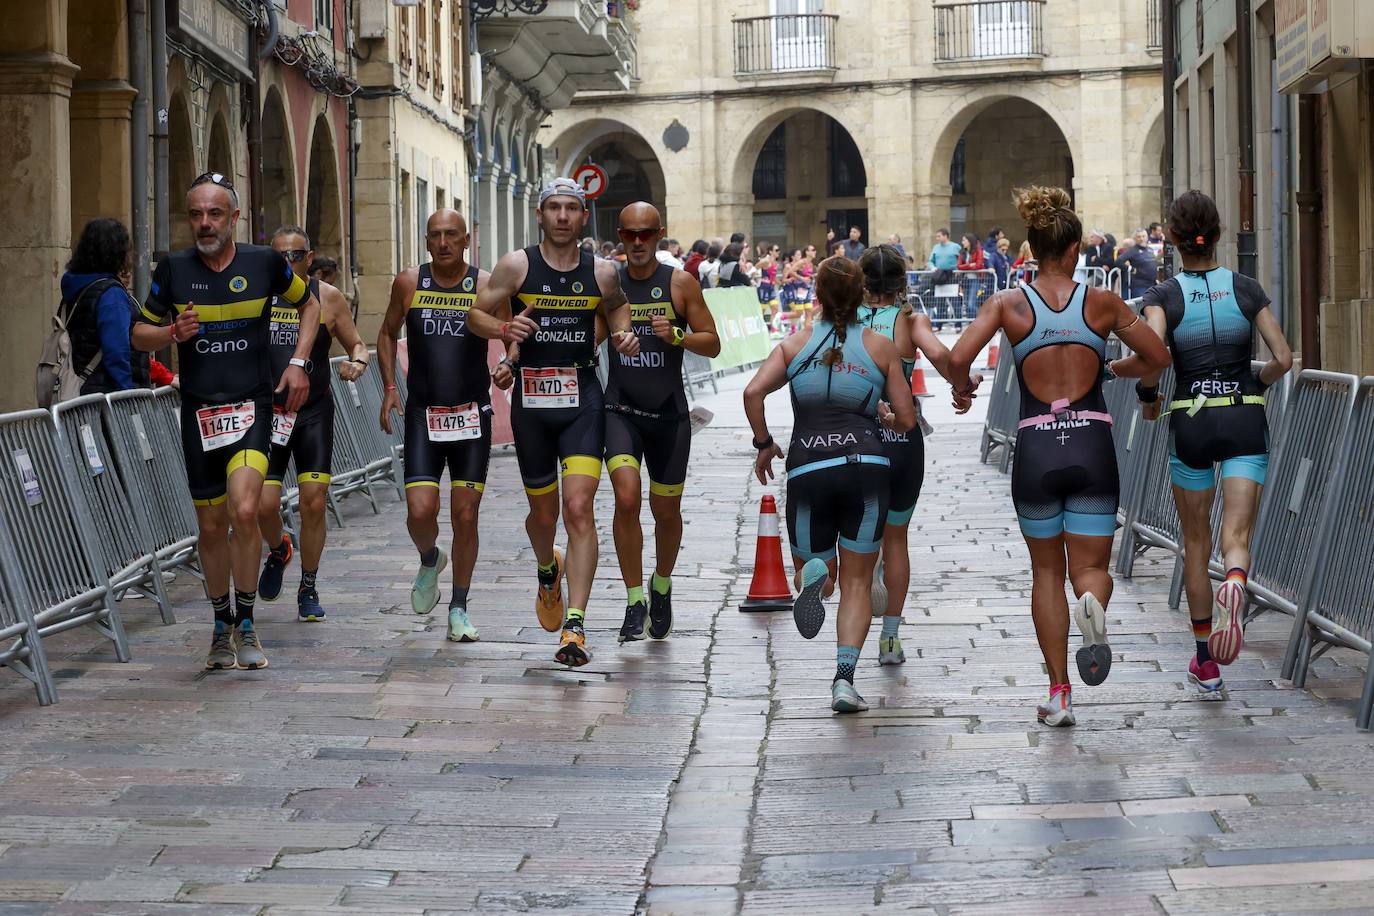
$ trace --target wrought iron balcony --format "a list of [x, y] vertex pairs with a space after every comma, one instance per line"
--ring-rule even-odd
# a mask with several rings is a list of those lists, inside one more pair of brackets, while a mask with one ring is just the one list
[[789, 14], [735, 19], [735, 76], [752, 76], [837, 70], [835, 40], [836, 14]]
[[944, 62], [992, 59], [1036, 58], [1046, 56], [1043, 26], [1044, 0], [973, 0], [935, 6], [936, 60]]

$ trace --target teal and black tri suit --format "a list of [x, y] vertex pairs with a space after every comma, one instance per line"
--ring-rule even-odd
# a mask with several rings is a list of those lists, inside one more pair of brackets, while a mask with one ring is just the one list
[[[331, 374], [330, 351], [332, 340], [324, 314], [318, 279], [310, 279], [308, 283], [309, 292], [320, 302], [320, 326], [310, 353], [309, 392], [305, 404], [293, 415], [287, 414], [285, 408], [288, 392], [284, 391], [276, 395], [273, 406], [273, 433], [265, 481], [278, 484], [283, 482], [288, 464], [294, 455], [298, 483], [330, 484], [335, 409], [330, 387]], [[269, 333], [273, 377], [279, 381], [294, 355], [299, 335], [299, 309], [282, 304], [277, 297], [272, 297]]]
[[[891, 463], [889, 508], [886, 517], [886, 524], [901, 526], [908, 523], [913, 516], [923, 483], [924, 471], [924, 440], [919, 424], [903, 434], [880, 426], [886, 453]], [[895, 341], [895, 326], [901, 315], [901, 308], [896, 305], [877, 307], [861, 306], [858, 311], [859, 324]], [[910, 383], [916, 362], [902, 358], [903, 373]], [[919, 403], [913, 394], [913, 404], [919, 417], [920, 413]]]
[[[834, 324], [819, 319], [814, 322], [810, 338], [786, 367], [795, 421], [787, 457], [787, 489], [786, 512], [789, 539], [793, 553], [805, 560], [835, 558], [837, 545], [855, 553], [873, 553], [879, 549], [888, 510], [890, 465], [877, 416], [877, 406], [885, 391], [885, 376], [864, 347], [862, 326], [850, 325], [841, 345]], [[821, 362], [825, 352], [840, 345], [842, 356], [829, 367]]]
[[611, 349], [606, 398], [605, 454], [607, 472], [612, 473], [621, 467], [639, 468], [641, 460], [647, 465], [651, 494], [666, 496], [682, 495], [692, 440], [682, 373], [683, 347], [667, 343], [654, 334], [652, 322], [655, 316], [665, 317], [685, 334], [689, 326], [673, 305], [671, 286], [675, 268], [660, 263], [650, 279], [637, 281], [622, 268], [619, 279], [630, 307], [633, 332], [639, 337], [640, 351], [633, 357]]
[[596, 315], [601, 298], [593, 254], [581, 250], [579, 264], [568, 272], [556, 270], [543, 259], [538, 244], [525, 249], [528, 265], [525, 279], [510, 303], [513, 315], [527, 311], [539, 329], [519, 345], [519, 366], [512, 392], [512, 429], [521, 478], [527, 494], [536, 495], [556, 491], [560, 474], [600, 478], [606, 431], [603, 391], [597, 373]]
[[1208, 490], [1215, 486], [1214, 464], [1221, 464], [1221, 478], [1242, 477], [1264, 484], [1267, 471], [1269, 438], [1262, 385], [1251, 367], [1255, 318], [1270, 301], [1257, 281], [1221, 267], [1202, 272], [1185, 271], [1145, 292], [1142, 307], [1156, 306], [1165, 310], [1168, 342], [1177, 380], [1169, 410], [1170, 436], [1170, 475], [1173, 484], [1187, 490]]
[[1105, 365], [1106, 339], [1087, 323], [1084, 312], [1089, 287], [1079, 283], [1062, 310], [1053, 310], [1030, 284], [1020, 287], [1033, 313], [1034, 323], [1026, 336], [1012, 345], [1021, 393], [1021, 405], [1011, 485], [1013, 500], [1023, 535], [1034, 538], [1054, 538], [1065, 532], [1085, 536], [1114, 536], [1119, 494], [1119, 477], [1111, 434], [1111, 422], [1102, 391], [1102, 372], [1085, 395], [1075, 400], [1061, 399], [1048, 404], [1032, 395], [1024, 374], [1024, 362], [1030, 354], [1049, 346], [1086, 346], [1097, 355], [1100, 365]]

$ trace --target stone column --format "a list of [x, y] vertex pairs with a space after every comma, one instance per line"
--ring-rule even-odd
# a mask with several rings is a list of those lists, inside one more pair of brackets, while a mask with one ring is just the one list
[[88, 220], [98, 217], [115, 217], [128, 224], [131, 205], [130, 133], [132, 104], [137, 93], [133, 86], [122, 80], [82, 80], [76, 82], [70, 103], [70, 130], [73, 141], [71, 180], [72, 232], [77, 235]]
[[503, 169], [495, 181], [495, 211], [498, 242], [496, 256], [498, 258], [513, 248], [512, 203], [512, 192], [513, 177], [509, 171]]
[[69, 254], [72, 234], [69, 117], [73, 78], [78, 69], [65, 55], [50, 51], [0, 55], [0, 155], [10, 191], [0, 229], [0, 272], [7, 280], [5, 332], [0, 339], [0, 410], [33, 407], [32, 368], [59, 295], [58, 281]]
[[499, 249], [500, 244], [497, 226], [496, 204], [491, 163], [484, 160], [477, 164], [477, 200], [480, 223], [478, 227], [478, 266], [483, 269], [490, 270], [502, 253]]
[[528, 223], [524, 216], [524, 210], [526, 202], [526, 183], [513, 179], [511, 185], [512, 229], [511, 250], [524, 247], [528, 244], [526, 240], [528, 236]]

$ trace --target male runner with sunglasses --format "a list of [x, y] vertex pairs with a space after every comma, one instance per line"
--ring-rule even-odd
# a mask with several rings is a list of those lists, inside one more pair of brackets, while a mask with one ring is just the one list
[[[259, 579], [258, 596], [265, 601], [275, 601], [280, 595], [286, 565], [291, 561], [296, 544], [282, 529], [281, 498], [287, 466], [294, 455], [299, 498], [301, 578], [297, 593], [298, 619], [309, 622], [322, 621], [327, 617], [317, 590], [317, 575], [326, 538], [325, 507], [330, 480], [334, 430], [334, 404], [330, 389], [330, 347], [337, 338], [350, 357], [338, 366], [339, 377], [349, 381], [359, 379], [368, 367], [368, 347], [358, 334], [345, 297], [335, 286], [312, 277], [306, 283], [321, 307], [319, 327], [310, 355], [309, 394], [305, 404], [296, 412], [287, 411], [284, 396], [278, 395], [273, 406], [271, 452], [259, 507], [259, 526], [269, 551]], [[270, 333], [273, 379], [285, 373], [300, 337], [299, 312], [272, 297]], [[270, 246], [286, 258], [297, 276], [306, 279], [316, 256], [305, 230], [298, 226], [282, 226], [271, 235]]]
[[[220, 173], [204, 173], [193, 182], [185, 199], [194, 247], [169, 254], [157, 264], [147, 299], [130, 335], [135, 348], [152, 352], [176, 342], [181, 383], [181, 432], [190, 492], [197, 512], [201, 566], [214, 615], [214, 633], [206, 665], [209, 669], [264, 668], [268, 666], [253, 621], [259, 558], [258, 508], [268, 463], [274, 394], [284, 394], [286, 411], [298, 412], [310, 394], [311, 353], [320, 323], [320, 303], [281, 255], [269, 247], [235, 243], [233, 236], [240, 214], [238, 195], [230, 181]], [[277, 382], [272, 370], [269, 335], [274, 295], [283, 307], [298, 308], [299, 334], [292, 358]], [[231, 566], [235, 595], [230, 605]]]
[[[502, 256], [478, 298], [471, 325], [477, 334], [516, 346], [512, 426], [519, 467], [530, 508], [526, 526], [538, 565], [537, 617], [547, 632], [562, 631], [555, 661], [577, 668], [591, 661], [585, 638], [585, 614], [599, 555], [593, 503], [599, 481], [605, 442], [604, 396], [596, 371], [598, 314], [605, 319], [615, 351], [631, 357], [640, 352], [616, 265], [579, 248], [578, 240], [588, 219], [584, 189], [568, 178], [555, 178], [542, 189], [536, 214], [544, 238], [540, 244]], [[560, 509], [560, 476], [562, 485], [561, 509], [568, 540], [568, 598], [566, 614], [561, 585], [564, 561], [553, 546]], [[504, 307], [516, 315], [505, 322], [492, 317]]]
[[[712, 358], [722, 349], [713, 318], [703, 298], [701, 286], [683, 270], [657, 259], [655, 249], [665, 232], [658, 209], [645, 202], [635, 202], [620, 211], [618, 234], [626, 249], [627, 265], [621, 269], [620, 284], [629, 302], [634, 333], [640, 338], [640, 352], [632, 356], [618, 351], [611, 355], [606, 396], [606, 466], [615, 493], [614, 537], [621, 573], [628, 592], [625, 616], [619, 635], [620, 643], [644, 639], [647, 613], [649, 638], [665, 639], [672, 630], [671, 579], [682, 538], [681, 504], [690, 449], [691, 431], [682, 371], [684, 350]], [[641, 524], [641, 461], [648, 466], [650, 508], [655, 521], [655, 566], [647, 603], [642, 577], [643, 533]]]

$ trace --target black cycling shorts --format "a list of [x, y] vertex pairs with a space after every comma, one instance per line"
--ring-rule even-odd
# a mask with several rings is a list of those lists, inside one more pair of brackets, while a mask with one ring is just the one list
[[815, 558], [828, 560], [836, 556], [836, 545], [854, 553], [873, 553], [879, 550], [887, 515], [890, 490], [890, 469], [884, 456], [852, 456], [861, 460], [834, 463], [828, 460], [810, 462], [787, 470], [786, 517], [791, 551], [803, 561]]
[[884, 428], [880, 430], [884, 445], [884, 450], [890, 461], [890, 494], [885, 524], [897, 526], [908, 524], [912, 517], [923, 485], [925, 456], [923, 435], [919, 424], [906, 433], [897, 433]]
[[480, 437], [457, 441], [431, 441], [425, 406], [413, 403], [406, 408], [404, 434], [404, 472], [406, 488], [427, 486], [437, 488], [446, 466], [449, 473], [451, 486], [483, 492], [488, 471], [492, 436], [492, 412], [489, 404], [480, 408]]
[[1259, 404], [1242, 404], [1202, 409], [1190, 417], [1186, 408], [1171, 411], [1169, 417], [1170, 427], [1169, 460], [1172, 483], [1184, 489], [1205, 490], [1215, 486], [1215, 464], [1221, 464], [1221, 477], [1243, 477], [1264, 485], [1267, 473], [1269, 445], [1269, 430], [1264, 406]]
[[627, 466], [639, 470], [642, 461], [647, 467], [650, 494], [662, 496], [680, 496], [684, 488], [691, 442], [691, 427], [687, 417], [653, 418], [608, 406], [606, 410], [605, 455], [608, 474]]
[[297, 483], [319, 483], [327, 486], [331, 480], [331, 463], [334, 433], [334, 404], [331, 397], [323, 397], [314, 405], [298, 413], [286, 446], [271, 442], [266, 482], [279, 484], [283, 483], [289, 460], [295, 456]]
[[1054, 538], [1065, 532], [1077, 535], [1113, 537], [1115, 531], [1119, 492], [1119, 480], [1110, 424], [1095, 420], [1077, 420], [1050, 423], [1018, 430], [1011, 484], [1013, 501], [1023, 535], [1033, 538]]
[[[527, 494], [538, 495], [556, 490], [560, 476], [579, 475], [600, 479], [606, 428], [603, 390], [594, 368], [577, 369], [577, 406], [527, 407], [524, 391], [525, 374], [531, 370], [521, 367], [517, 372], [513, 389], [511, 420], [518, 467]], [[540, 403], [531, 397], [530, 404]]]
[[180, 429], [190, 494], [196, 505], [216, 505], [226, 501], [228, 476], [242, 467], [252, 468], [265, 477], [267, 471], [273, 399], [269, 396], [236, 403], [252, 403], [254, 411], [253, 424], [231, 440], [206, 449], [202, 440], [202, 418], [207, 434], [214, 435], [216, 423], [215, 414], [232, 405], [210, 405], [186, 397], [182, 398]]

